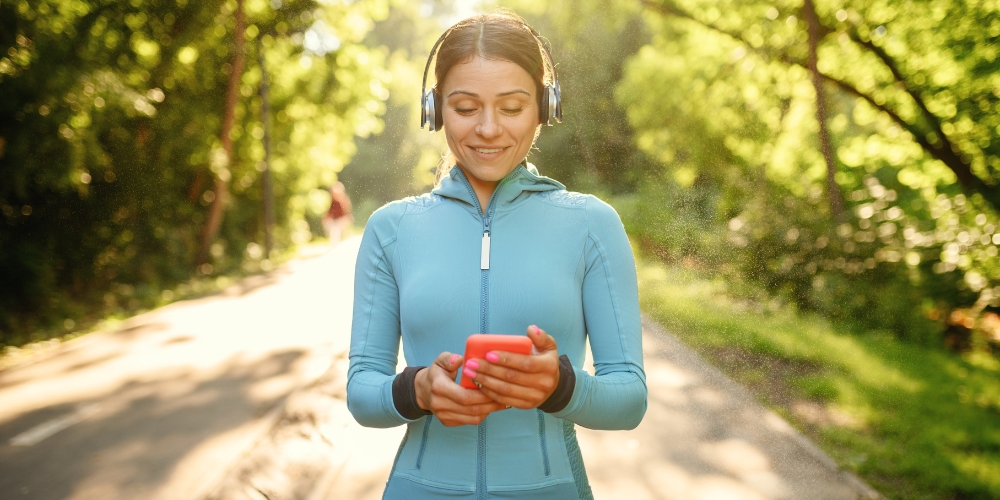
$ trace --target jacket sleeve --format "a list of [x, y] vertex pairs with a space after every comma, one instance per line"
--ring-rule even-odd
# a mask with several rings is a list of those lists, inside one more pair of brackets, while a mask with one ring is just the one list
[[584, 318], [594, 360], [595, 376], [578, 367], [573, 368], [576, 378], [572, 397], [566, 407], [553, 415], [591, 429], [612, 430], [634, 429], [643, 418], [647, 405], [647, 389], [642, 357], [642, 337], [635, 261], [623, 226], [614, 208], [591, 196], [587, 201], [589, 236], [587, 243], [583, 295]]
[[398, 205], [389, 205], [374, 213], [366, 226], [358, 256], [355, 271], [354, 303], [347, 388], [347, 405], [354, 418], [363, 426], [385, 428], [413, 422], [399, 414], [393, 401], [392, 384], [395, 378], [400, 335], [398, 287], [392, 273], [391, 254], [385, 249], [394, 247], [397, 223], [402, 211]]

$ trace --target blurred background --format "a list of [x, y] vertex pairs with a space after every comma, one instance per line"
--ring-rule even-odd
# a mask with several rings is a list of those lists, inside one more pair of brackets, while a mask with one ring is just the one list
[[[564, 93], [565, 122], [545, 130], [528, 160], [572, 190], [597, 194], [618, 209], [639, 257], [643, 307], [814, 437], [839, 461], [891, 496], [914, 498], [1000, 498], [1000, 75], [1000, 3], [965, 1], [511, 0], [507, 1], [301, 0], [13, 0], [0, 2], [0, 339], [8, 354], [30, 343], [73, 336], [108, 318], [119, 318], [224, 287], [244, 276], [267, 271], [323, 237], [322, 218], [330, 204], [329, 186], [340, 180], [354, 202], [355, 231], [384, 202], [430, 190], [445, 140], [418, 128], [420, 78], [429, 48], [445, 27], [470, 14], [504, 6], [519, 13], [550, 41]], [[823, 412], [796, 409], [795, 401], [814, 402]]]

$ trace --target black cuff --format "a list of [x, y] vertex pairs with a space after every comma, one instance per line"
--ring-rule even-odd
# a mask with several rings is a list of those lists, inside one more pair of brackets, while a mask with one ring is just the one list
[[415, 387], [414, 383], [417, 372], [427, 367], [421, 366], [411, 366], [406, 368], [394, 378], [392, 385], [392, 391], [393, 403], [398, 413], [405, 418], [409, 420], [415, 420], [424, 416], [433, 414], [431, 412], [421, 409], [417, 402]]
[[543, 411], [549, 413], [555, 413], [561, 411], [567, 406], [571, 399], [575, 388], [575, 372], [567, 355], [564, 354], [559, 357], [559, 381], [557, 387], [547, 400], [541, 404], [538, 408]]

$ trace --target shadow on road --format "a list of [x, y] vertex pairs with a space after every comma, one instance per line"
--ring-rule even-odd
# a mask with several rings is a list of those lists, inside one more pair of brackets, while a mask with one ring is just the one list
[[[156, 490], [170, 481], [176, 467], [194, 449], [213, 446], [224, 441], [227, 435], [264, 414], [288, 394], [280, 392], [261, 399], [258, 384], [287, 371], [305, 355], [305, 351], [284, 351], [259, 359], [232, 359], [222, 367], [218, 375], [208, 379], [192, 370], [171, 371], [152, 378], [131, 379], [105, 397], [72, 401], [26, 413], [0, 427], [0, 460], [4, 472], [0, 477], [0, 496], [7, 498], [69, 499], [74, 498], [149, 498]], [[11, 446], [11, 438], [39, 424], [73, 412], [82, 406], [93, 408], [93, 415], [33, 446]], [[177, 498], [187, 498], [182, 491], [175, 491]], [[215, 415], [210, 420], [202, 417], [207, 414]]]

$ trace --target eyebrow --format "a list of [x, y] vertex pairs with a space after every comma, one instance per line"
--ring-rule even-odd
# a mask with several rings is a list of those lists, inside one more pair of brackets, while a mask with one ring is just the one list
[[[508, 91], [496, 94], [496, 97], [505, 97], [511, 95], [520, 93], [526, 95], [530, 97], [530, 93], [522, 89], [516, 89], [514, 90]], [[461, 90], [456, 90], [451, 93], [447, 96], [449, 97], [453, 96], [457, 94], [462, 94], [477, 98], [481, 97], [477, 94], [472, 92]]]

